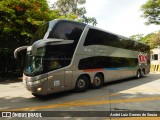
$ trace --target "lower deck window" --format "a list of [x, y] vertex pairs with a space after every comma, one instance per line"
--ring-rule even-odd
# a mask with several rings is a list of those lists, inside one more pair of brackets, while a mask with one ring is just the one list
[[114, 57], [102, 56], [98, 56], [96, 57], [90, 57], [82, 59], [80, 61], [78, 66], [79, 70], [89, 69], [104, 68], [112, 68], [127, 67], [136, 67], [138, 64], [138, 59], [136, 58], [128, 58]]

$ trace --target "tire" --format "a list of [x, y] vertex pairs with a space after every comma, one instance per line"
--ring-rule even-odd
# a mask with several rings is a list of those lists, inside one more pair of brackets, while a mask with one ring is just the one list
[[145, 69], [142, 69], [141, 76], [142, 77], [146, 76], [145, 75]]
[[98, 89], [98, 88], [102, 87], [103, 83], [103, 79], [104, 80], [102, 75], [98, 74], [96, 75], [95, 76], [92, 84], [92, 88]]
[[34, 93], [32, 93], [32, 95], [38, 98], [43, 98], [44, 96], [43, 95], [39, 95]]
[[83, 75], [79, 77], [76, 82], [75, 89], [76, 92], [83, 92], [87, 90], [89, 86], [89, 81], [87, 77]]
[[141, 75], [141, 70], [137, 70], [136, 78], [138, 79], [141, 78], [142, 74]]

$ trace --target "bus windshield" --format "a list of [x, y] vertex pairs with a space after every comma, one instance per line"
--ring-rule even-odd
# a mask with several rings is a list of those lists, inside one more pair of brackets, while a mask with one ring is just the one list
[[42, 73], [43, 69], [43, 57], [41, 56], [35, 56], [27, 55], [27, 63], [24, 70], [24, 73], [28, 75], [34, 75]]
[[47, 72], [62, 68], [68, 66], [70, 64], [73, 53], [71, 51], [73, 50], [68, 48], [73, 48], [72, 45], [74, 44], [65, 44], [63, 45], [50, 45], [43, 47], [37, 49], [37, 53], [34, 57], [29, 50], [27, 53], [26, 59], [26, 63], [24, 69], [24, 74], [30, 76], [41, 75], [39, 74], [47, 73]]
[[35, 56], [31, 55], [31, 51], [28, 51], [26, 57], [26, 61], [25, 65], [24, 72], [26, 75], [34, 75], [41, 74], [44, 70], [44, 64], [43, 66], [44, 62], [45, 48], [44, 47], [42, 48], [38, 48], [37, 51], [37, 55]]

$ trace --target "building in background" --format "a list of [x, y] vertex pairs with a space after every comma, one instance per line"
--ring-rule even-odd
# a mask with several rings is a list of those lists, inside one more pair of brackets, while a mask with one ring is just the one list
[[160, 72], [160, 46], [159, 46], [156, 48], [151, 50], [151, 72]]

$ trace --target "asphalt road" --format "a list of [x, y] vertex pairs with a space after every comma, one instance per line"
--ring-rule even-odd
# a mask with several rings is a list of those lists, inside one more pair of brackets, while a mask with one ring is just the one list
[[[25, 89], [22, 82], [13, 82], [15, 83], [1, 82], [0, 85], [0, 111], [42, 111], [79, 111], [75, 113], [77, 115], [75, 119], [81, 120], [83, 115], [88, 117], [93, 116], [98, 117], [98, 113], [102, 113], [105, 111], [110, 111], [108, 112], [115, 111], [160, 111], [160, 74], [152, 73], [140, 79], [136, 79], [134, 78], [122, 80], [115, 82], [105, 84], [102, 88], [98, 89], [90, 89], [83, 93], [76, 93], [72, 91], [58, 93], [42, 98], [37, 98], [31, 95], [31, 93]], [[111, 119], [116, 120], [120, 118], [112, 117], [100, 116], [104, 114], [100, 114], [99, 119]], [[55, 114], [55, 118], [60, 119], [60, 117], [56, 117], [57, 113], [55, 112], [51, 112], [52, 115]], [[62, 119], [74, 119], [73, 117], [67, 116]], [[87, 112], [85, 111], [97, 111], [92, 113]], [[70, 113], [64, 113], [64, 116]], [[79, 112], [84, 110], [85, 112]], [[149, 120], [153, 117], [149, 117]], [[157, 117], [153, 119], [159, 119]], [[9, 117], [4, 119], [10, 119]], [[126, 118], [130, 120], [132, 118]], [[98, 119], [97, 117], [93, 119]], [[84, 118], [89, 119], [91, 118]], [[52, 119], [51, 118], [46, 119]]]

